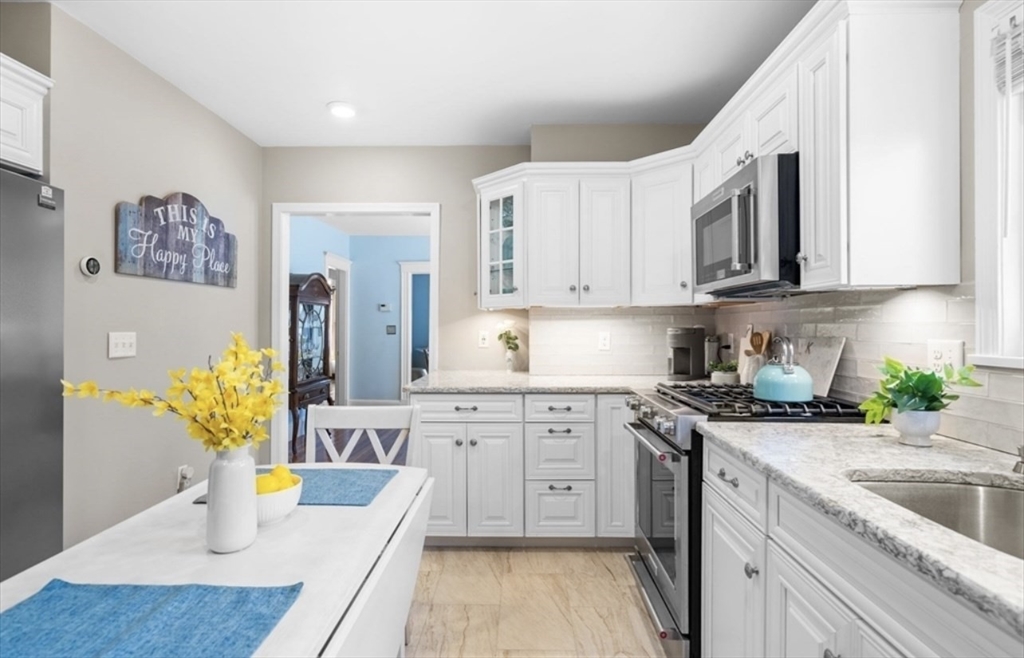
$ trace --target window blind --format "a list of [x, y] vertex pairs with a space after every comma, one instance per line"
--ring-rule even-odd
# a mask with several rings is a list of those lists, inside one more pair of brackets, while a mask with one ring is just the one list
[[992, 41], [992, 55], [994, 63], [996, 83], [999, 93], [1006, 94], [1007, 80], [1009, 79], [1011, 93], [1020, 93], [1024, 87], [1024, 31], [1020, 22], [1016, 16], [1011, 16], [1009, 20], [1008, 29], [999, 31]]

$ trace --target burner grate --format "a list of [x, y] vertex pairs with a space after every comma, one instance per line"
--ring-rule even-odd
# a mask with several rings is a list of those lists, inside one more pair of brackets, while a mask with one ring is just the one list
[[754, 398], [752, 385], [741, 385], [698, 383], [664, 383], [657, 386], [658, 392], [681, 403], [705, 412], [710, 416], [776, 419], [777, 418], [822, 419], [860, 419], [865, 415], [855, 404], [831, 398], [816, 396], [813, 401], [802, 403], [769, 402]]

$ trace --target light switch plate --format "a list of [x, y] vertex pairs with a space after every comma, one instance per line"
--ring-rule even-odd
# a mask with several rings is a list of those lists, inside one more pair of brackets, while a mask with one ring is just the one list
[[934, 340], [927, 340], [928, 362], [928, 366], [933, 372], [940, 373], [943, 371], [944, 365], [948, 364], [958, 370], [964, 366], [964, 342], [959, 340]]
[[108, 359], [131, 358], [136, 356], [136, 332], [108, 332]]
[[610, 332], [604, 331], [598, 333], [598, 345], [597, 349], [602, 351], [606, 351], [610, 350]]
[[478, 348], [489, 348], [489, 332], [485, 330], [481, 330], [479, 333], [478, 342]]

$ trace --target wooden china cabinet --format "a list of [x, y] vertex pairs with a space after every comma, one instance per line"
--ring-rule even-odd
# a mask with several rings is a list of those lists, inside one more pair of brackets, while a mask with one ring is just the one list
[[289, 461], [294, 461], [305, 438], [304, 427], [300, 428], [300, 419], [304, 420], [304, 414], [299, 413], [309, 406], [325, 402], [333, 404], [331, 396], [330, 347], [330, 338], [332, 290], [329, 281], [320, 273], [307, 274], [292, 274], [290, 278], [289, 367], [289, 409], [292, 420], [292, 434], [289, 450]]

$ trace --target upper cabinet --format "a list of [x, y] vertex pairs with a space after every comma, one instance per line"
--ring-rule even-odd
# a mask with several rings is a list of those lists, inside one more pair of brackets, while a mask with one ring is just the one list
[[693, 167], [689, 162], [662, 167], [634, 176], [632, 182], [632, 304], [642, 306], [685, 305], [693, 303], [692, 272], [692, 237], [690, 215], [692, 200], [690, 183]]
[[0, 162], [33, 174], [42, 174], [44, 167], [44, 99], [53, 84], [52, 80], [4, 54], [0, 54]]
[[793, 70], [787, 73], [765, 93], [760, 95], [753, 103], [749, 113], [750, 133], [750, 151], [753, 156], [757, 157], [779, 153], [791, 153], [798, 150], [798, 80], [797, 71]]
[[525, 306], [525, 262], [522, 183], [513, 183], [480, 190], [479, 197], [480, 208], [479, 225], [479, 303], [482, 308], [520, 307]]

